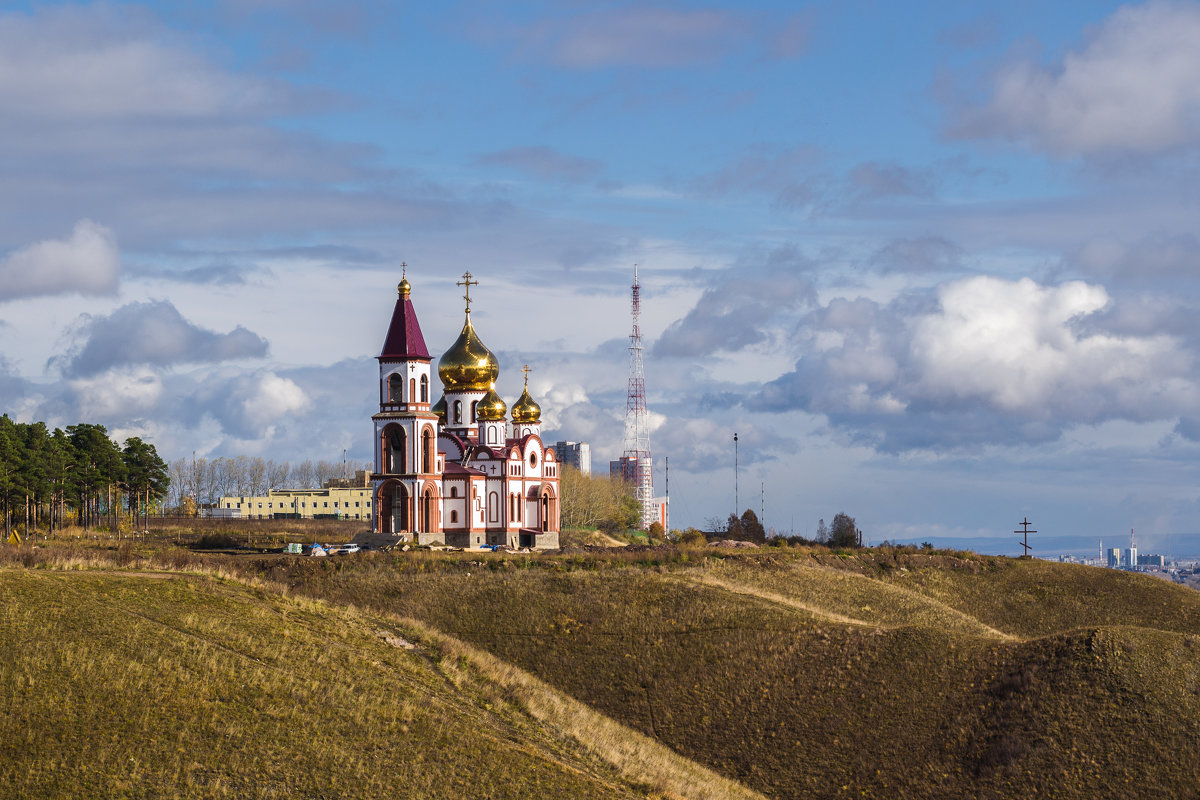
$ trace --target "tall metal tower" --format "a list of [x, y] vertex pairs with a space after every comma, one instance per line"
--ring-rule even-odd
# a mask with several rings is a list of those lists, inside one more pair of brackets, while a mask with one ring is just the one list
[[624, 478], [634, 484], [636, 498], [640, 506], [642, 527], [647, 528], [657, 519], [653, 499], [652, 457], [650, 452], [648, 416], [646, 401], [642, 338], [640, 328], [640, 287], [636, 263], [632, 291], [632, 329], [629, 339], [630, 367], [625, 422], [624, 451], [621, 461], [621, 470]]

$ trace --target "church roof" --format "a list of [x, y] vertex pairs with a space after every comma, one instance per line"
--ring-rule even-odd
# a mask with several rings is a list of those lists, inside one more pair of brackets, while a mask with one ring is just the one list
[[445, 466], [443, 474], [448, 476], [452, 475], [461, 476], [486, 476], [486, 473], [481, 470], [474, 468], [466, 467], [449, 461]]
[[415, 310], [410, 299], [411, 285], [404, 278], [398, 288], [399, 294], [391, 321], [379, 359], [431, 359], [422, 334]]

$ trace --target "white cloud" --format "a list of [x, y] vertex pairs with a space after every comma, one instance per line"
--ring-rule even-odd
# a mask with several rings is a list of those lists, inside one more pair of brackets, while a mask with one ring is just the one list
[[111, 230], [90, 220], [85, 219], [78, 222], [67, 240], [44, 240], [14, 251], [0, 262], [0, 302], [25, 297], [75, 293], [91, 295], [111, 294], [115, 291], [120, 271], [120, 261], [115, 235]]
[[118, 420], [129, 421], [144, 412], [152, 411], [163, 395], [162, 379], [146, 366], [130, 370], [114, 369], [97, 376], [68, 381], [69, 390], [76, 403], [76, 408], [82, 419], [91, 420]]
[[801, 321], [799, 333], [809, 348], [793, 370], [768, 384], [749, 404], [755, 408], [778, 411], [797, 409], [825, 415], [834, 426], [886, 450], [943, 449], [984, 443], [1053, 440], [1066, 428], [1118, 420], [1141, 422], [1176, 419], [1200, 403], [1200, 383], [1194, 355], [1179, 337], [1162, 334], [1140, 335], [1115, 331], [1106, 289], [1078, 281], [1044, 286], [1027, 278], [1013, 281], [983, 275], [940, 284], [935, 298], [915, 293], [883, 305], [869, 300], [836, 298]]
[[303, 413], [309, 409], [311, 402], [303, 389], [293, 381], [279, 376], [272, 372], [267, 372], [240, 382], [234, 400], [243, 420], [244, 425], [253, 430], [264, 431], [287, 415]]
[[974, 137], [1000, 136], [1029, 143], [1038, 148], [1065, 155], [1114, 152], [1153, 153], [1200, 142], [1200, 6], [1190, 3], [1159, 2], [1121, 7], [1097, 29], [1081, 49], [1065, 54], [1061, 63], [1049, 68], [1024, 59], [997, 71], [987, 105], [964, 112], [955, 132]]
[[1110, 300], [1104, 288], [1076, 281], [1056, 286], [1041, 286], [1027, 278], [1014, 282], [982, 275], [943, 285], [938, 292], [942, 310], [915, 321], [910, 348], [911, 364], [919, 376], [913, 393], [934, 398], [976, 398], [999, 410], [1033, 417], [1075, 415], [1090, 406], [1102, 414], [1132, 415], [1143, 419], [1174, 412], [1197, 399], [1196, 384], [1191, 380], [1192, 356], [1182, 351], [1173, 336], [1119, 336], [1100, 332], [1081, 335], [1073, 324], [1106, 308]]

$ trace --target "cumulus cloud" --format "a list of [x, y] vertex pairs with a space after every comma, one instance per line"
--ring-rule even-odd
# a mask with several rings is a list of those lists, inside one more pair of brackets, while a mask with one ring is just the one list
[[653, 353], [658, 356], [701, 356], [721, 352], [733, 353], [767, 340], [773, 323], [783, 314], [800, 310], [816, 301], [815, 291], [809, 282], [793, 275], [780, 273], [761, 278], [737, 277], [719, 286], [707, 289], [687, 315], [671, 324], [654, 344]]
[[502, 151], [483, 155], [476, 159], [476, 163], [483, 166], [497, 166], [511, 168], [541, 180], [575, 182], [585, 180], [595, 176], [601, 170], [601, 162], [595, 159], [569, 155], [547, 146], [526, 146], [510, 148]]
[[159, 300], [126, 304], [107, 316], [85, 316], [77, 327], [84, 341], [71, 354], [54, 360], [67, 376], [92, 376], [116, 366], [130, 365], [169, 366], [175, 364], [217, 362], [231, 359], [266, 356], [268, 342], [242, 326], [224, 334], [201, 328], [187, 321], [170, 302]]
[[1015, 61], [999, 69], [993, 77], [989, 98], [983, 106], [959, 110], [952, 132], [963, 137], [987, 138], [1000, 136], [1060, 155], [1121, 153], [1148, 154], [1200, 143], [1200, 24], [1200, 7], [1193, 3], [1153, 2], [1120, 8], [1093, 32], [1081, 49], [1066, 54], [1060, 63], [1047, 67], [1026, 59]]
[[90, 220], [85, 219], [77, 222], [70, 236], [64, 240], [44, 240], [14, 251], [0, 261], [0, 302], [27, 297], [75, 293], [90, 295], [110, 294], [115, 291], [121, 267], [115, 236], [111, 230]]
[[794, 370], [765, 386], [749, 405], [764, 410], [800, 409], [826, 415], [835, 426], [886, 450], [935, 449], [988, 442], [1039, 441], [1055, 439], [1065, 427], [1117, 419], [1143, 422], [1178, 417], [1200, 401], [1194, 358], [1177, 337], [1162, 335], [1120, 335], [1091, 322], [1112, 303], [1104, 288], [1076, 281], [1052, 285], [979, 276], [941, 284], [934, 296], [913, 294], [884, 305], [868, 300], [835, 299], [804, 321], [810, 352], [798, 361]]
[[69, 400], [81, 419], [106, 421], [119, 420], [127, 422], [154, 411], [164, 392], [162, 379], [149, 368], [144, 366], [131, 369], [120, 369], [106, 370], [101, 374], [73, 379], [68, 382], [67, 394]]
[[306, 393], [292, 380], [268, 371], [263, 373], [243, 377], [233, 382], [218, 413], [219, 419], [226, 430], [247, 438], [260, 438], [265, 435], [270, 436], [269, 428], [285, 417], [302, 413], [310, 408], [310, 401]]

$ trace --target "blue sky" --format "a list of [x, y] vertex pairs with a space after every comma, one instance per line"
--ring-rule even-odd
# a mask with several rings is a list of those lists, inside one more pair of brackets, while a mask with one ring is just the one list
[[844, 509], [873, 540], [954, 538], [990, 551], [1016, 552], [1014, 524], [1027, 514], [1046, 535], [1115, 540], [1135, 527], [1144, 551], [1199, 530], [1200, 359], [1197, 157], [1200, 145], [1200, 3], [510, 3], [410, 4], [275, 0], [214, 0], [190, 3], [6, 3], [0, 11], [0, 358], [0, 407], [18, 420], [103, 421], [117, 436], [144, 435], [168, 458], [246, 454], [283, 459], [368, 458], [373, 371], [404, 260], [430, 349], [448, 347], [462, 322], [457, 276], [476, 274], [476, 328], [501, 361], [500, 394], [515, 399], [523, 362], [548, 418], [548, 437], [590, 440], [598, 464], [620, 453], [627, 363], [628, 287], [635, 262], [643, 279], [647, 379], [659, 487], [670, 456], [673, 524], [700, 526], [733, 510], [732, 432], [739, 432], [741, 507], [765, 505], [767, 526], [804, 533]]

